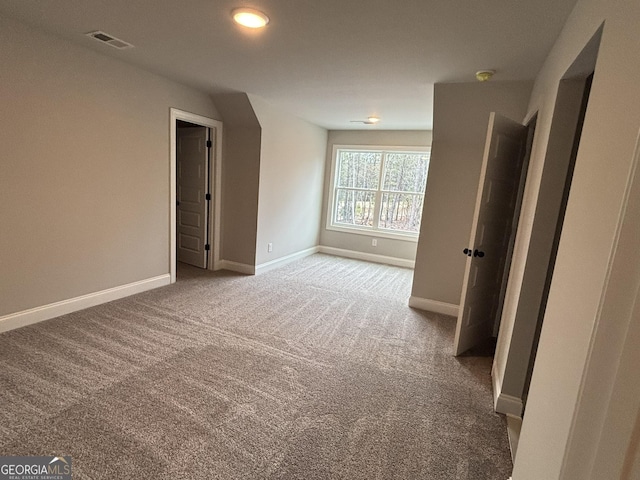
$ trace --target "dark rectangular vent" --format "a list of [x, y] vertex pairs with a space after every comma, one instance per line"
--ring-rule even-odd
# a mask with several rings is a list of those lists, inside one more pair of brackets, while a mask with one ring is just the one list
[[95, 38], [104, 42], [108, 42], [107, 41], [113, 40], [113, 38], [101, 33], [96, 33], [94, 36], [93, 34], [94, 38]]
[[101, 31], [96, 31], [85, 34], [101, 42], [111, 46], [118, 49], [124, 49], [131, 48], [134, 46], [129, 43], [119, 39], [113, 36]]

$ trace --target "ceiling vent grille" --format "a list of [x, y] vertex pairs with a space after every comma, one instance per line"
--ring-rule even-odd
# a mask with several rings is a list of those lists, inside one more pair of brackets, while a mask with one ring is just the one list
[[100, 31], [96, 31], [85, 34], [95, 39], [110, 46], [118, 49], [122, 49], [133, 48], [133, 45], [129, 43], [112, 36], [104, 32]]

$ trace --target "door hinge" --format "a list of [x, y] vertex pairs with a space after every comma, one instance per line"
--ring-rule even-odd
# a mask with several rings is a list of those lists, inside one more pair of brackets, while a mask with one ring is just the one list
[[210, 246], [211, 245], [207, 244], [205, 246], [205, 251], [209, 251], [210, 250]]
[[212, 142], [211, 140], [207, 140], [206, 144], [207, 148], [211, 148], [212, 146]]
[[207, 193], [205, 197], [207, 201], [210, 201], [211, 199], [211, 194], [209, 193]]

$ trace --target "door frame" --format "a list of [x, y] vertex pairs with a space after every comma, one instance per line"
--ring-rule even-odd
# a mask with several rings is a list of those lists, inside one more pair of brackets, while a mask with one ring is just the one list
[[[546, 306], [546, 296], [550, 289], [555, 263], [555, 257], [564, 222], [564, 216], [579, 145], [575, 138], [581, 136], [581, 123], [586, 112], [585, 95], [588, 79], [595, 71], [603, 28], [601, 26], [574, 60], [556, 86], [556, 95], [543, 157], [537, 182], [537, 192], [530, 218], [524, 223], [529, 225], [527, 250], [522, 258], [523, 264], [516, 286], [510, 284], [507, 288], [517, 288], [518, 292], [511, 307], [511, 329], [500, 332], [498, 342], [503, 348], [499, 361], [494, 360], [492, 371], [494, 406], [496, 412], [522, 418], [528, 394], [529, 382], [534, 368], [539, 335], [543, 325]], [[558, 197], [551, 200], [550, 191]]]
[[507, 288], [510, 275], [517, 234], [519, 228], [523, 202], [527, 179], [529, 175], [529, 166], [532, 154], [536, 128], [538, 117], [538, 112], [536, 109], [523, 123], [527, 130], [527, 135], [521, 172], [512, 227], [512, 233], [510, 239], [507, 256], [507, 261], [504, 267], [503, 281], [501, 287], [499, 300], [500, 310], [495, 319], [493, 332], [493, 336], [497, 338], [502, 318], [506, 296]]
[[176, 237], [177, 233], [176, 216], [176, 198], [177, 180], [176, 175], [177, 157], [176, 153], [177, 143], [177, 121], [182, 120], [200, 126], [209, 128], [214, 142], [210, 164], [208, 181], [211, 186], [211, 192], [213, 207], [208, 209], [208, 232], [209, 238], [213, 239], [213, 254], [208, 256], [207, 263], [207, 270], [218, 270], [220, 266], [220, 240], [221, 184], [222, 136], [223, 122], [214, 119], [174, 108], [170, 108], [170, 170], [169, 174], [170, 230], [170, 283], [176, 283], [177, 257], [176, 248], [177, 244]]

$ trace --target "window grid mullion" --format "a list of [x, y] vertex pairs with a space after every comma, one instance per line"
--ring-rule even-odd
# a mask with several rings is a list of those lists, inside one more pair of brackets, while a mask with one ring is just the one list
[[374, 192], [378, 191], [375, 189], [371, 189], [354, 187], [344, 187], [338, 186], [333, 189], [337, 191], [340, 190], [360, 191], [367, 192]]
[[376, 230], [380, 228], [380, 217], [381, 209], [382, 191], [384, 176], [384, 171], [387, 152], [382, 151], [381, 154], [381, 158], [379, 174], [378, 187], [375, 196], [374, 222], [373, 226]]
[[415, 195], [423, 195], [423, 193], [418, 191], [408, 191], [390, 190], [382, 190], [382, 193], [400, 194]]

